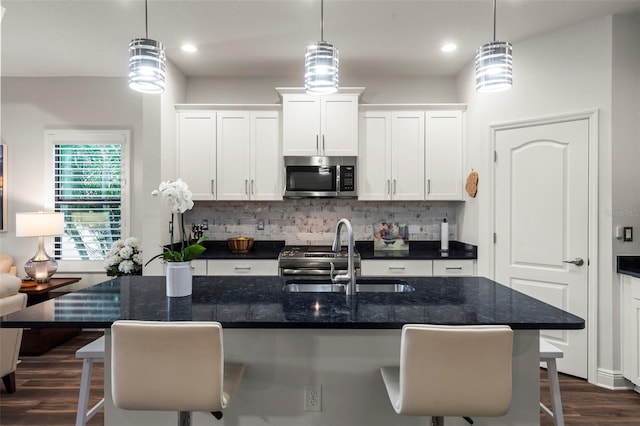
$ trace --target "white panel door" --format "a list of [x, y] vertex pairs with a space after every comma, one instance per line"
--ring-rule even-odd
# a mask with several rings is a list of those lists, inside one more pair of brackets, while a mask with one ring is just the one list
[[391, 196], [391, 112], [366, 111], [360, 114], [358, 173], [358, 200], [389, 200]]
[[425, 165], [426, 183], [426, 200], [463, 200], [462, 170], [463, 162], [463, 134], [462, 111], [434, 111], [426, 113], [425, 140], [426, 161]]
[[425, 155], [424, 146], [425, 142], [424, 123], [424, 111], [403, 111], [392, 113], [392, 138], [392, 167], [391, 186], [392, 200], [424, 200], [425, 196]]
[[282, 177], [283, 173], [282, 154], [280, 139], [279, 113], [275, 111], [268, 112], [255, 112], [251, 114], [251, 156], [250, 199], [255, 200], [282, 200], [283, 190], [283, 184]]
[[320, 141], [320, 97], [301, 94], [299, 95], [287, 95], [283, 96], [283, 155], [288, 156], [312, 156], [319, 155]]
[[217, 188], [217, 200], [249, 200], [250, 182], [250, 148], [251, 136], [250, 113], [243, 111], [225, 111], [217, 113], [217, 175], [218, 179]]
[[[495, 249], [495, 265], [496, 281], [586, 319], [588, 303], [588, 156], [589, 128], [587, 119], [496, 130], [495, 143], [497, 158], [495, 165], [496, 196], [495, 203], [496, 238]], [[558, 370], [579, 377], [587, 378], [587, 329], [581, 330], [541, 330], [541, 335], [547, 338], [564, 351], [564, 358], [558, 360]]]
[[178, 112], [177, 117], [177, 151], [176, 155], [177, 167], [177, 176], [187, 183], [193, 194], [193, 200], [215, 200], [216, 158], [216, 112], [205, 111], [203, 112]]
[[320, 154], [328, 156], [358, 156], [358, 101], [356, 95], [330, 95], [321, 98], [321, 125]]

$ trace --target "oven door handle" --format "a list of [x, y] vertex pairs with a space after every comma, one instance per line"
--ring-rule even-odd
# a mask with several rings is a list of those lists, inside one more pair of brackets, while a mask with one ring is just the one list
[[[307, 275], [310, 276], [325, 276], [330, 277], [330, 269], [292, 269], [286, 268], [281, 270], [283, 276], [294, 276], [292, 275], [303, 276]], [[336, 270], [337, 273], [342, 274], [346, 273], [346, 270]]]

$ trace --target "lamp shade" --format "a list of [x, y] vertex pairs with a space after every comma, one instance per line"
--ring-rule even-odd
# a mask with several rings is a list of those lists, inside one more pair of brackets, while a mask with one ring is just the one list
[[39, 237], [60, 235], [64, 233], [64, 214], [57, 212], [27, 212], [23, 213], [16, 213], [16, 237]]
[[164, 92], [166, 71], [166, 56], [162, 42], [146, 38], [137, 38], [132, 40], [129, 45], [129, 87], [134, 90], [144, 93], [156, 94]]
[[305, 88], [307, 93], [312, 94], [331, 94], [338, 92], [339, 82], [339, 53], [337, 48], [330, 44], [324, 41], [309, 43], [306, 48], [305, 59]]
[[512, 45], [508, 42], [493, 41], [482, 46], [477, 50], [475, 62], [476, 90], [479, 92], [495, 92], [509, 89], [512, 85], [513, 60], [512, 57]]

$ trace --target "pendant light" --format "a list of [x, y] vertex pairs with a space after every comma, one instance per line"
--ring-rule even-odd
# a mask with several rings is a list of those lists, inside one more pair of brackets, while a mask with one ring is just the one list
[[306, 46], [305, 59], [305, 73], [304, 77], [306, 93], [311, 94], [331, 94], [337, 92], [339, 85], [339, 54], [338, 49], [324, 40], [324, 15], [323, 0], [321, 0], [321, 41], [311, 43]]
[[163, 45], [161, 42], [148, 38], [148, 7], [147, 0], [145, 0], [145, 38], [137, 38], [130, 41], [129, 46], [129, 87], [139, 92], [152, 94], [163, 93], [165, 84], [165, 77], [166, 57]]
[[475, 60], [475, 69], [476, 91], [481, 92], [495, 92], [505, 90], [511, 88], [512, 84], [512, 43], [496, 41], [496, 0], [493, 0], [493, 41], [483, 45], [477, 49]]

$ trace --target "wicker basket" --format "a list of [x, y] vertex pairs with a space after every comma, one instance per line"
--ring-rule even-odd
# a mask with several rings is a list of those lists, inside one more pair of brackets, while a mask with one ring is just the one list
[[232, 252], [237, 252], [241, 253], [248, 252], [252, 247], [254, 242], [254, 238], [240, 237], [232, 238], [227, 239], [228, 245]]

